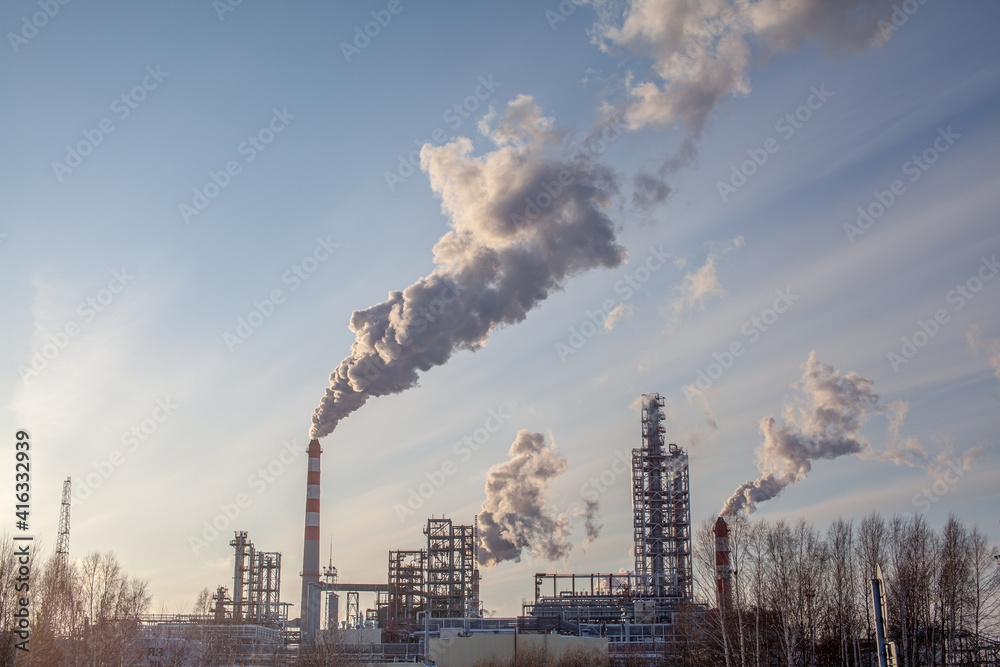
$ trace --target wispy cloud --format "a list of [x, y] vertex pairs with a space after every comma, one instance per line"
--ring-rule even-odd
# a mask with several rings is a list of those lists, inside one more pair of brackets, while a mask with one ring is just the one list
[[978, 325], [971, 325], [967, 333], [967, 343], [971, 351], [977, 355], [985, 351], [989, 356], [989, 364], [993, 369], [997, 379], [1000, 379], [1000, 338], [993, 339], [989, 341], [984, 341], [981, 337], [981, 333]]
[[726, 292], [719, 279], [716, 267], [717, 259], [723, 255], [740, 248], [744, 245], [744, 237], [739, 235], [728, 242], [720, 248], [710, 251], [704, 264], [698, 268], [685, 274], [680, 285], [674, 291], [674, 298], [669, 305], [666, 313], [672, 325], [676, 324], [677, 319], [684, 311], [699, 308], [704, 309], [706, 302], [713, 297], [723, 298]]

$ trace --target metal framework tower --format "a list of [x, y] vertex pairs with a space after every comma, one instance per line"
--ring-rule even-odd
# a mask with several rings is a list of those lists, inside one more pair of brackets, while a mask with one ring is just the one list
[[346, 623], [348, 628], [357, 628], [363, 625], [359, 602], [359, 593], [356, 591], [348, 591], [347, 596]]
[[218, 624], [226, 620], [226, 608], [232, 606], [232, 602], [229, 597], [228, 590], [225, 586], [220, 586], [212, 596], [213, 606], [208, 610], [214, 615], [214, 619]]
[[430, 518], [424, 531], [427, 536], [426, 594], [431, 617], [446, 618], [455, 618], [479, 615], [479, 572], [476, 566], [475, 554], [477, 539], [475, 526], [454, 526], [449, 518]]
[[664, 443], [664, 398], [657, 393], [642, 396], [642, 447], [632, 451], [633, 504], [635, 552], [635, 572], [644, 583], [644, 594], [654, 597], [668, 597], [690, 600], [693, 595], [688, 457], [685, 451], [671, 443], [665, 452]]
[[266, 552], [254, 551], [252, 556], [248, 589], [247, 619], [252, 622], [262, 624], [272, 624], [280, 621], [282, 614], [280, 598], [280, 586], [281, 554], [277, 552]]
[[389, 551], [388, 576], [387, 617], [393, 624], [400, 625], [405, 624], [416, 625], [416, 612], [425, 608], [424, 593], [424, 572], [427, 562], [427, 553], [424, 549], [412, 551]]
[[237, 623], [242, 622], [246, 615], [247, 591], [248, 581], [252, 563], [254, 549], [246, 531], [235, 532], [234, 539], [230, 541], [230, 546], [234, 547], [235, 552], [232, 602], [233, 606], [232, 618]]
[[235, 549], [233, 587], [233, 593], [231, 602], [232, 618], [235, 623], [246, 623], [272, 625], [283, 623], [284, 614], [280, 600], [280, 582], [281, 554], [277, 552], [264, 552], [256, 550], [246, 531], [236, 531], [230, 545]]
[[[332, 632], [338, 629], [339, 613], [339, 595], [335, 592], [326, 588], [327, 602], [327, 630]], [[331, 538], [330, 558], [328, 566], [323, 568], [323, 575], [324, 583], [328, 586], [337, 583], [338, 577], [338, 572], [332, 561], [332, 540]]]
[[63, 485], [63, 489], [60, 514], [59, 529], [56, 548], [56, 555], [63, 563], [68, 562], [69, 554], [70, 518], [71, 494], [71, 478], [67, 477]]

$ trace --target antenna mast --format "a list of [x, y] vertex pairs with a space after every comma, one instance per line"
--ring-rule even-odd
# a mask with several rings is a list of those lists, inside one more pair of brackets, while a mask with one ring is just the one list
[[57, 539], [56, 552], [57, 557], [63, 562], [68, 562], [69, 554], [70, 516], [71, 494], [71, 478], [67, 477], [63, 485], [63, 490], [60, 515], [59, 530]]

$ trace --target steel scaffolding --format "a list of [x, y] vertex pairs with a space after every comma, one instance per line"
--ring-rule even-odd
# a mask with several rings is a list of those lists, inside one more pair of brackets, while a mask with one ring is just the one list
[[664, 452], [664, 398], [657, 393], [642, 396], [642, 447], [633, 450], [632, 457], [635, 571], [647, 596], [661, 598], [668, 597], [690, 602], [693, 595], [688, 457], [684, 450], [671, 443]]
[[277, 552], [262, 552], [256, 550], [246, 531], [237, 531], [229, 545], [235, 549], [233, 589], [231, 605], [233, 621], [267, 625], [281, 625], [286, 621], [287, 611], [280, 601], [280, 582], [281, 554]]
[[416, 626], [416, 613], [426, 608], [424, 588], [425, 584], [424, 574], [427, 564], [427, 553], [424, 549], [413, 551], [389, 551], [387, 608], [386, 613], [388, 622], [398, 626]]
[[455, 526], [449, 518], [430, 518], [424, 531], [427, 536], [426, 567], [426, 591], [428, 608], [432, 617], [444, 618], [473, 617], [480, 615], [479, 602], [479, 574], [475, 559], [477, 536], [476, 526]]

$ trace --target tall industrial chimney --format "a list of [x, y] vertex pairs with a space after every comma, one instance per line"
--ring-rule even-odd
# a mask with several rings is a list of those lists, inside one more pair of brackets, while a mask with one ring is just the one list
[[319, 626], [319, 594], [320, 566], [319, 561], [320, 545], [320, 458], [322, 451], [319, 441], [315, 439], [310, 442], [307, 450], [308, 463], [302, 579], [302, 588], [300, 622], [301, 644], [308, 645], [314, 644]]
[[730, 559], [729, 531], [725, 520], [720, 516], [715, 523], [714, 530], [716, 541], [716, 575], [718, 603], [719, 609], [730, 609], [732, 604], [731, 583], [732, 573]]

